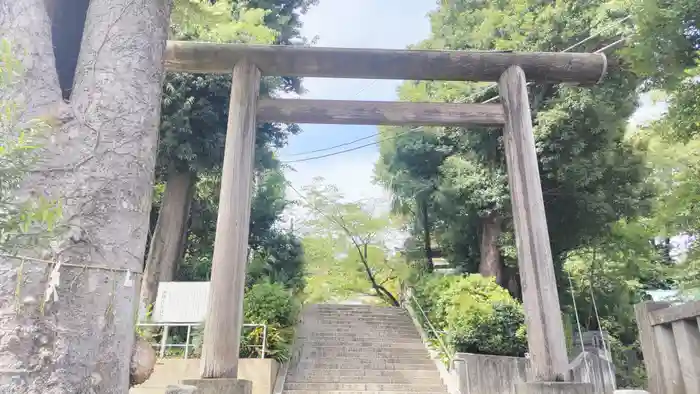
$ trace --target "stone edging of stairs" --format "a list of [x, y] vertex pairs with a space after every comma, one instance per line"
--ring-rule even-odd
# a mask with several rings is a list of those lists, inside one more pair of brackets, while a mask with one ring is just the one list
[[278, 369], [273, 390], [273, 394], [282, 394], [284, 388], [285, 382], [290, 365], [293, 365], [297, 360], [301, 352], [301, 342], [298, 338], [299, 332], [299, 327], [301, 326], [303, 319], [301, 312], [300, 316], [294, 331], [294, 339], [292, 345], [290, 359], [280, 365]]
[[417, 319], [415, 311], [409, 302], [405, 302], [402, 306], [408, 313], [418, 332], [425, 347], [428, 351], [431, 359], [434, 363], [439, 372], [440, 378], [450, 394], [460, 394], [459, 381], [455, 369], [449, 370], [440, 358], [439, 353], [432, 348], [429, 344], [430, 344], [429, 338], [419, 320]]

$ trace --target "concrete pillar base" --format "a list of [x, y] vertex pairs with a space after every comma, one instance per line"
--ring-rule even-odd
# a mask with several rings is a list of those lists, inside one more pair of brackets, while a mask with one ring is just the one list
[[519, 383], [516, 388], [517, 394], [594, 394], [594, 386], [589, 383], [559, 382], [528, 382], [524, 383]]
[[184, 380], [180, 383], [184, 385], [193, 386], [197, 388], [196, 394], [252, 394], [252, 382], [247, 380], [235, 379], [193, 379], [191, 380]]
[[195, 386], [181, 385], [170, 385], [166, 387], [166, 389], [165, 394], [200, 394]]

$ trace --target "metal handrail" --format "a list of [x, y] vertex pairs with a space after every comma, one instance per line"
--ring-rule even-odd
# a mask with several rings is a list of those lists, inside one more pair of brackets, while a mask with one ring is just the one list
[[428, 317], [428, 316], [421, 306], [417, 298], [413, 294], [414, 289], [410, 287], [407, 290], [406, 294], [411, 302], [416, 305], [423, 318], [423, 320], [428, 326], [432, 334], [438, 341], [439, 346], [447, 358], [449, 368], [452, 368], [453, 363], [454, 359], [454, 355], [448, 347], [443, 338], [444, 332], [437, 330]]
[[[188, 360], [190, 348], [196, 346], [191, 342], [192, 328], [201, 326], [204, 323], [198, 322], [159, 322], [157, 323], [147, 322], [136, 323], [136, 327], [163, 327], [163, 332], [160, 343], [151, 343], [151, 346], [159, 348], [159, 358], [165, 358], [166, 349], [173, 348], [184, 348], [184, 358]], [[184, 343], [167, 343], [169, 329], [172, 327], [187, 327], [187, 334]], [[263, 327], [263, 336], [261, 345], [246, 345], [250, 348], [261, 348], [260, 353], [260, 358], [265, 358], [267, 347], [267, 324], [243, 324], [242, 327]]]

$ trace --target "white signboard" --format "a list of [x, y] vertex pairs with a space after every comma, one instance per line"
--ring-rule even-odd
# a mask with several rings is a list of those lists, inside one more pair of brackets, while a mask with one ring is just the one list
[[199, 323], [204, 321], [206, 315], [210, 282], [160, 282], [157, 297], [152, 316], [150, 320], [154, 323]]

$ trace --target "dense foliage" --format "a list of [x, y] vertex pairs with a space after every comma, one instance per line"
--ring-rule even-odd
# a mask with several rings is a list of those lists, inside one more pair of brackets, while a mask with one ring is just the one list
[[[294, 334], [293, 327], [296, 323], [299, 310], [298, 301], [283, 284], [265, 282], [254, 285], [246, 290], [244, 301], [244, 318], [246, 326], [244, 326], [240, 344], [239, 357], [244, 358], [261, 358], [264, 349], [264, 358], [271, 358], [281, 362], [287, 361], [290, 356], [292, 342]], [[201, 350], [203, 329], [199, 328], [193, 334], [194, 356], [200, 356]]]
[[492, 279], [488, 279], [478, 275], [454, 276], [443, 276], [437, 275], [423, 280], [415, 288], [415, 296], [437, 330], [446, 332], [447, 346], [457, 352], [477, 353], [510, 356], [523, 356], [527, 349], [527, 341], [522, 306]]
[[[169, 243], [168, 247], [181, 248], [173, 279], [187, 281], [209, 281], [216, 228], [221, 171], [226, 135], [231, 79], [231, 75], [205, 75], [186, 73], [169, 73], [165, 78], [157, 167], [158, 180], [151, 217], [153, 239], [159, 240], [159, 231], [181, 231], [170, 227], [158, 226], [169, 193], [175, 193], [174, 184], [186, 189], [179, 192], [187, 198], [178, 200], [179, 206], [169, 209], [178, 213], [170, 223], [181, 223], [184, 230], [179, 245]], [[297, 125], [259, 124], [256, 131], [255, 176], [249, 239], [250, 257], [244, 306], [245, 324], [267, 324], [266, 333], [261, 327], [245, 328], [241, 344], [241, 357], [260, 357], [263, 337], [267, 337], [265, 356], [283, 360], [287, 357], [297, 311], [295, 297], [303, 288], [303, 253], [300, 241], [292, 234], [278, 226], [283, 212], [288, 204], [285, 194], [286, 179], [274, 152], [286, 144], [288, 136], [299, 131]], [[171, 36], [176, 39], [227, 42], [289, 44], [293, 41], [305, 41], [299, 34], [300, 16], [315, 2], [308, 0], [232, 1], [189, 0], [176, 2], [171, 21]], [[261, 96], [275, 96], [281, 92], [300, 91], [302, 82], [297, 78], [264, 77], [261, 86]]]
[[306, 218], [302, 224], [303, 240], [308, 277], [305, 297], [307, 302], [337, 302], [349, 299], [362, 300], [366, 298], [394, 306], [399, 306], [399, 281], [407, 274], [405, 261], [392, 253], [387, 243], [395, 233], [396, 228], [392, 217], [383, 212], [371, 201], [347, 201], [334, 185], [325, 184], [323, 179], [317, 177], [312, 185], [305, 188], [301, 202]]
[[[608, 75], [603, 84], [587, 89], [554, 85], [535, 86], [531, 92], [535, 130], [545, 202], [554, 257], [560, 262], [566, 252], [588, 244], [610, 223], [643, 210], [648, 192], [644, 187], [645, 170], [642, 159], [623, 141], [626, 119], [634, 112], [637, 80], [635, 75], [623, 69], [618, 69]], [[427, 226], [438, 241], [443, 255], [467, 272], [479, 272], [496, 276], [499, 282], [518, 295], [510, 202], [502, 143], [498, 129], [424, 128], [410, 132], [400, 128], [384, 128], [382, 132], [381, 159], [377, 166], [378, 179], [404, 201], [410, 201], [415, 206], [429, 206], [427, 215], [412, 214], [418, 229]], [[601, 15], [605, 2], [567, 2], [527, 4], [521, 1], [499, 2], [482, 5], [467, 1], [444, 3], [432, 13], [433, 35], [418, 46], [430, 48], [501, 50], [562, 50], [619, 18], [625, 10], [613, 10]], [[480, 102], [497, 94], [494, 89], [486, 90], [478, 83], [405, 83], [398, 93], [403, 100], [425, 101]], [[576, 50], [588, 51], [604, 45], [608, 35], [589, 41]], [[484, 248], [495, 250], [499, 261], [486, 261]], [[623, 32], [627, 26], [622, 24], [615, 29]], [[494, 267], [488, 273], [484, 266]]]
[[[700, 92], [697, 66], [700, 37], [698, 26], [699, 2], [662, 0], [537, 2], [522, 0], [491, 2], [460, 0], [439, 3], [431, 14], [432, 32], [418, 48], [591, 52], [624, 38], [622, 43], [605, 51], [613, 67], [600, 85], [584, 88], [566, 85], [536, 84], [529, 91], [546, 212], [562, 307], [569, 339], [579, 330], [603, 330], [610, 334], [609, 343], [618, 372], [618, 387], [643, 385], [643, 371], [631, 360], [641, 358], [632, 306], [654, 289], [694, 289], [700, 282], [700, 251], [693, 241], [700, 230], [698, 203], [700, 172], [697, 151], [700, 133]], [[279, 228], [282, 212], [292, 207], [285, 195], [287, 184], [274, 153], [297, 128], [263, 124], [258, 131], [256, 162], [256, 188], [249, 241], [252, 251], [246, 283], [246, 321], [269, 323], [277, 357], [284, 359], [289, 327], [295, 320], [295, 296], [302, 295], [307, 303], [354, 299], [398, 305], [401, 281], [417, 278], [416, 295], [434, 324], [445, 331], [452, 350], [507, 355], [523, 355], [526, 345], [512, 217], [502, 141], [499, 130], [485, 128], [381, 127], [380, 159], [376, 166], [377, 179], [393, 195], [392, 214], [387, 216], [370, 201], [347, 201], [336, 189], [319, 181], [303, 191], [300, 202], [306, 216], [298, 229], [301, 239]], [[159, 166], [162, 181], [171, 172], [190, 172], [196, 176], [183, 262], [178, 269], [179, 280], [207, 280], [209, 275], [218, 197], [218, 167], [222, 152], [230, 78], [177, 74], [168, 77]], [[216, 2], [214, 6], [233, 11], [235, 23], [226, 27], [175, 18], [173, 33], [185, 37], [206, 36], [222, 41], [293, 43], [305, 41], [299, 36], [300, 16], [314, 1], [294, 0], [246, 1], [249, 11], [240, 10], [237, 3]], [[401, 101], [481, 102], [495, 97], [498, 91], [478, 82], [405, 82], [398, 91]], [[652, 90], [669, 105], [666, 114], [651, 123], [629, 127], [630, 116], [637, 111], [640, 93]], [[298, 79], [265, 79], [263, 94], [300, 90]], [[442, 257], [467, 275], [443, 276], [431, 272], [436, 257]], [[406, 226], [411, 234], [402, 253], [397, 254], [387, 245]], [[672, 244], [679, 234], [686, 236], [688, 247], [680, 256]], [[242, 341], [247, 345], [259, 344], [261, 335], [252, 329]], [[248, 356], [260, 347], [242, 346]]]
[[[165, 80], [158, 162], [159, 178], [165, 183], [172, 174], [184, 173], [191, 174], [192, 182], [191, 203], [181, 207], [187, 222], [182, 248], [184, 261], [179, 263], [175, 278], [181, 280], [208, 280], [217, 216], [221, 165], [223, 156], [231, 81], [230, 75], [203, 75], [184, 73], [169, 73]], [[287, 135], [300, 131], [296, 125], [260, 124], [256, 134], [256, 184], [252, 208], [249, 243], [255, 253], [253, 259], [256, 269], [252, 276], [254, 282], [270, 276], [281, 275], [287, 283], [296, 288], [301, 287], [301, 248], [293, 236], [275, 227], [287, 205], [284, 192], [285, 180], [279, 163], [274, 157], [274, 151], [286, 144]], [[300, 16], [314, 2], [306, 0], [250, 1], [220, 1], [215, 2], [203, 1], [177, 2], [171, 24], [171, 34], [179, 39], [205, 39], [209, 41], [257, 43], [289, 43], [294, 39], [299, 39]], [[274, 95], [280, 92], [300, 89], [300, 80], [265, 77], [261, 87], [261, 95]], [[161, 200], [155, 199], [152, 220], [154, 227]]]
[[298, 301], [284, 285], [279, 283], [262, 282], [254, 285], [246, 291], [244, 302], [244, 319], [247, 324], [263, 324], [267, 325], [264, 333], [262, 327], [257, 327], [251, 330], [244, 330], [241, 346], [241, 357], [259, 357], [262, 350], [262, 338], [266, 336], [266, 357], [275, 359], [279, 361], [286, 361], [289, 357], [294, 333], [292, 328], [296, 323], [299, 310]]
[[[536, 2], [517, 0], [486, 2], [460, 0], [440, 3], [430, 15], [433, 34], [415, 47], [456, 49], [558, 51], [569, 49], [588, 53], [620, 40], [605, 53], [617, 65], [602, 83], [592, 88], [536, 84], [529, 89], [542, 187], [560, 296], [569, 338], [578, 330], [603, 330], [611, 334], [609, 345], [618, 371], [618, 387], [644, 386], [633, 306], [647, 297], [646, 291], [660, 289], [695, 289], [700, 283], [700, 261], [695, 239], [699, 229], [697, 145], [700, 128], [700, 93], [697, 64], [700, 52], [699, 3], [695, 1], [580, 1]], [[376, 166], [377, 179], [394, 195], [394, 211], [408, 220], [412, 238], [406, 243], [408, 256], [430, 269], [435, 257], [443, 257], [463, 272], [492, 276], [516, 297], [521, 297], [503, 147], [499, 131], [485, 128], [419, 128], [381, 127], [380, 159]], [[484, 84], [449, 82], [406, 82], [399, 90], [400, 99], [416, 101], [480, 102], [497, 96], [497, 90]], [[652, 97], [664, 99], [669, 109], [657, 120], [647, 124], [629, 127], [640, 93], [656, 89]], [[582, 327], [575, 326], [577, 312]], [[432, 298], [424, 297], [429, 306]]]

